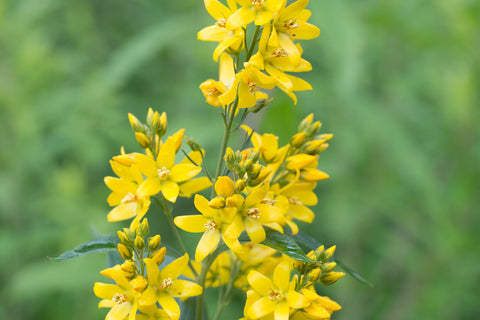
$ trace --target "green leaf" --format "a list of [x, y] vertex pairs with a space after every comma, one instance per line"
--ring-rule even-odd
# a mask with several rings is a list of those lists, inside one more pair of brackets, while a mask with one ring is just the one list
[[[322, 244], [312, 237], [303, 233], [299, 232], [298, 234], [292, 236], [295, 241], [308, 250], [314, 250], [321, 246]], [[337, 258], [335, 256], [331, 259], [334, 260], [341, 269], [362, 283], [370, 287], [375, 286], [356, 272], [354, 270], [347, 266]]]
[[66, 252], [57, 257], [51, 258], [49, 260], [58, 261], [64, 261], [72, 259], [88, 254], [92, 253], [105, 252], [116, 250], [117, 245], [118, 241], [112, 237], [113, 238], [108, 238], [97, 240], [90, 241], [85, 243], [74, 249]]
[[272, 248], [297, 260], [308, 262], [314, 262], [312, 259], [308, 258], [300, 247], [291, 236], [279, 232], [272, 229], [265, 228], [266, 235], [266, 239], [261, 243]]

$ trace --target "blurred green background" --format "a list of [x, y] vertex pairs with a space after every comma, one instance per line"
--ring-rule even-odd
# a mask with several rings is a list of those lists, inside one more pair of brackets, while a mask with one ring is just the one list
[[[318, 185], [319, 202], [315, 223], [304, 228], [325, 244], [337, 244], [337, 256], [376, 285], [372, 290], [348, 276], [322, 292], [344, 306], [332, 319], [390, 319], [474, 319], [479, 317], [480, 273], [480, 157], [479, 104], [480, 72], [479, 1], [469, 0], [404, 1], [312, 0], [308, 7], [313, 13], [311, 21], [323, 31], [318, 39], [303, 42], [304, 57], [312, 63], [313, 71], [301, 76], [311, 82], [315, 90], [299, 94], [297, 107], [281, 92], [261, 118], [248, 120], [260, 130], [275, 133], [286, 143], [301, 119], [311, 112], [324, 123], [322, 131], [336, 134], [329, 149], [321, 155], [320, 167], [332, 176]], [[128, 152], [138, 150], [126, 116], [129, 111], [144, 119], [148, 106], [168, 113], [170, 134], [182, 127], [206, 149], [210, 167], [214, 166], [222, 129], [217, 110], [205, 104], [198, 85], [207, 78], [216, 78], [218, 68], [211, 57], [215, 44], [196, 40], [196, 32], [213, 22], [199, 0], [170, 1], [152, 0], [0, 0], [0, 313], [0, 319], [103, 319], [107, 311], [99, 309], [92, 289], [94, 281], [105, 281], [98, 271], [106, 267], [105, 255], [93, 255], [58, 264], [47, 259], [93, 238], [93, 233], [110, 234], [123, 225], [106, 223], [108, 189], [103, 185], [103, 177], [111, 174], [108, 161], [124, 144]], [[162, 239], [171, 243], [169, 230], [162, 230]], [[234, 312], [224, 314], [224, 320], [240, 315]]]

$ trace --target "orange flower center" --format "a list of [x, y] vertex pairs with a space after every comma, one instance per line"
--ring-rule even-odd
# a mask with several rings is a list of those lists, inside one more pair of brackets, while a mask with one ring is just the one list
[[121, 203], [133, 202], [138, 200], [137, 196], [130, 192], [129, 191], [121, 201]]
[[247, 216], [251, 218], [256, 220], [260, 218], [260, 215], [261, 213], [258, 208], [251, 208], [247, 210]]
[[252, 0], [252, 5], [257, 8], [260, 8], [264, 6], [264, 0]]
[[253, 80], [249, 79], [247, 82], [247, 86], [249, 87], [249, 91], [251, 94], [255, 94], [256, 89], [257, 85]]
[[227, 20], [224, 18], [219, 18], [216, 23], [217, 26], [220, 27], [225, 28]]
[[127, 302], [127, 295], [125, 294], [121, 294], [117, 293], [112, 297], [112, 301], [113, 301], [118, 304], [120, 304], [126, 302]]
[[170, 174], [170, 172], [166, 167], [162, 167], [162, 168], [157, 170], [159, 176], [161, 180], [163, 180], [167, 178]]
[[171, 278], [167, 278], [163, 280], [161, 284], [161, 288], [165, 290], [166, 289], [172, 286], [174, 282], [173, 281]]
[[278, 57], [284, 57], [288, 56], [288, 54], [283, 48], [279, 48], [273, 52], [272, 53], [273, 56]]
[[204, 226], [209, 230], [211, 231], [215, 231], [218, 227], [216, 223], [212, 220], [211, 221], [207, 221]]
[[292, 197], [288, 199], [290, 204], [300, 205], [304, 205], [303, 204], [302, 202], [297, 199], [299, 198], [293, 197]]
[[271, 290], [268, 294], [268, 299], [272, 301], [277, 301], [282, 299], [282, 295], [279, 291], [273, 290]]

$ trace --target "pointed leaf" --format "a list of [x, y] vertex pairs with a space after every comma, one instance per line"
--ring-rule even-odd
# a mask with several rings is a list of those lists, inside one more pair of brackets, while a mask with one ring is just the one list
[[65, 252], [59, 256], [50, 259], [54, 261], [64, 261], [72, 259], [88, 254], [92, 253], [105, 252], [116, 250], [118, 242], [115, 238], [110, 238], [98, 240], [95, 240], [87, 242], [72, 250]]

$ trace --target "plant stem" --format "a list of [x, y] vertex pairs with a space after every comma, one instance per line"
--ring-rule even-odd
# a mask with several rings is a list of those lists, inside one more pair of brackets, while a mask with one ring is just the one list
[[205, 287], [206, 277], [211, 265], [218, 254], [218, 249], [215, 251], [204, 260], [202, 262], [202, 266], [201, 271], [198, 277], [197, 278], [197, 283], [203, 288], [202, 292], [197, 298], [196, 304], [195, 319], [198, 320], [202, 320], [202, 319], [204, 304]]
[[213, 319], [215, 320], [219, 320], [224, 307], [228, 305], [232, 291], [233, 286], [235, 281], [237, 278], [238, 270], [239, 272], [241, 263], [240, 265], [237, 261], [232, 264], [232, 268], [230, 272], [230, 276], [225, 290], [219, 302], [219, 304], [215, 315]]

